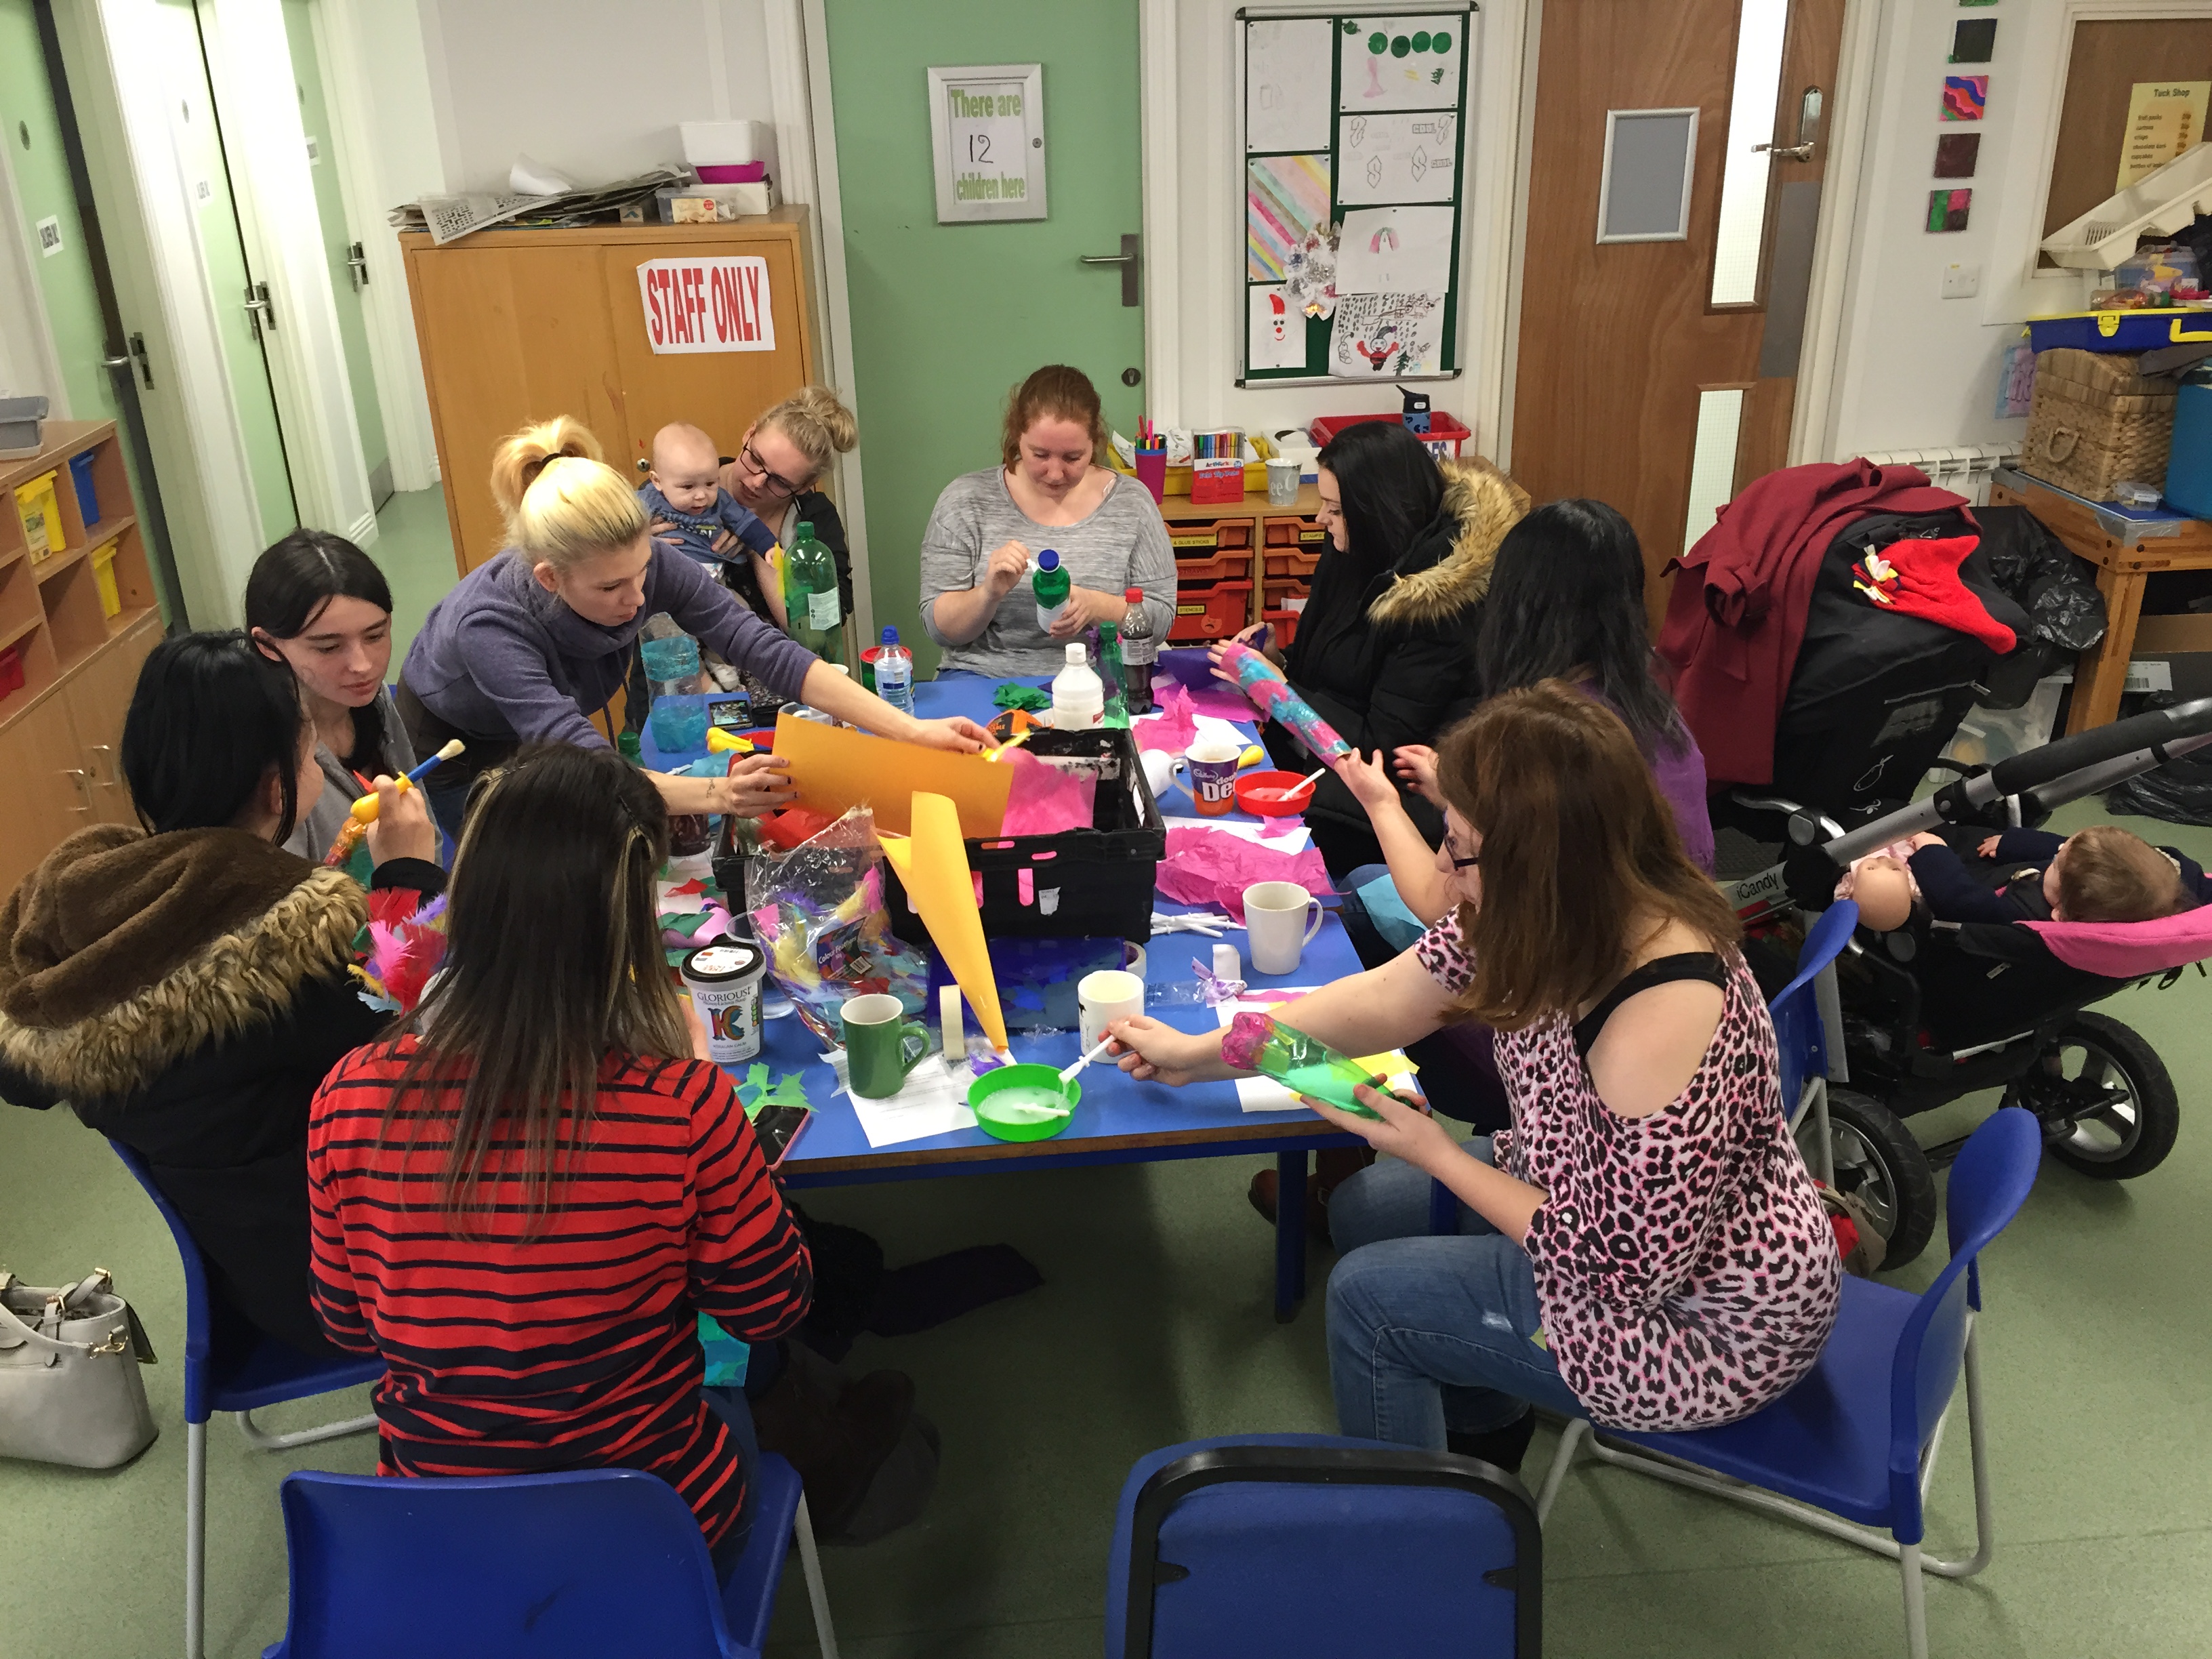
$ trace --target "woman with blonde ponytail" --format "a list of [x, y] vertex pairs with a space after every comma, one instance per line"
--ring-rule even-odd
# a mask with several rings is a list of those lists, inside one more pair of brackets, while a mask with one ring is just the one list
[[[966, 719], [921, 720], [890, 708], [753, 613], [678, 550], [653, 539], [633, 487], [602, 461], [597, 440], [580, 422], [564, 416], [514, 433], [495, 450], [490, 483], [506, 519], [507, 548], [468, 575], [432, 610], [410, 649], [400, 680], [399, 709], [418, 753], [430, 753], [454, 737], [466, 744], [463, 757], [431, 774], [425, 785], [441, 828], [458, 839], [462, 809], [473, 779], [532, 739], [611, 747], [607, 707], [624, 681], [645, 618], [663, 611], [704, 645], [778, 693], [886, 738], [969, 752], [981, 747], [985, 733]], [[756, 815], [787, 802], [792, 788], [773, 757], [745, 757], [726, 779], [653, 778], [671, 812]]]

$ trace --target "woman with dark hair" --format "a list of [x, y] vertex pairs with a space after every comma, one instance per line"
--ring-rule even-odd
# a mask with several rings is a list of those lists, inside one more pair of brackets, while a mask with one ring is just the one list
[[[1319, 518], [1328, 536], [1291, 643], [1279, 657], [1279, 671], [1307, 702], [1355, 749], [1365, 751], [1431, 744], [1481, 695], [1474, 662], [1478, 628], [1494, 555], [1504, 534], [1528, 509], [1527, 492], [1484, 459], [1437, 462], [1401, 422], [1358, 422], [1340, 433], [1318, 454]], [[1333, 877], [1385, 860], [1364, 806], [1340, 778], [1332, 773], [1316, 784], [1304, 816]], [[1262, 734], [1277, 763], [1304, 773], [1314, 764], [1293, 735], [1271, 721]], [[1441, 835], [1441, 818], [1430, 803], [1408, 793], [1403, 805], [1430, 845]]]
[[[1332, 1381], [1342, 1432], [1519, 1465], [1533, 1428], [1532, 1403], [1611, 1427], [1662, 1431], [1723, 1424], [1754, 1413], [1793, 1387], [1818, 1358], [1840, 1305], [1840, 1262], [1816, 1190], [1782, 1117], [1775, 1036], [1726, 899], [1688, 859], [1632, 735], [1618, 717], [1577, 689], [1556, 679], [1492, 699], [1446, 737], [1438, 761], [1447, 829], [1436, 866], [1453, 882], [1456, 909], [1393, 962], [1275, 1010], [1275, 1018], [1349, 1054], [1380, 1053], [1470, 1018], [1495, 1029], [1512, 1127], [1465, 1144], [1414, 1105], [1362, 1088], [1368, 1119], [1313, 1103], [1316, 1114], [1392, 1155], [1342, 1184], [1329, 1210], [1340, 1259], [1328, 1290]], [[1115, 1024], [1126, 1071], [1173, 1084], [1231, 1076], [1219, 1032], [1193, 1036], [1143, 1017]], [[1432, 1180], [1460, 1200], [1456, 1237], [1429, 1237]]]
[[656, 916], [654, 877], [668, 854], [668, 811], [647, 776], [606, 749], [534, 744], [477, 784], [455, 861], [442, 966], [396, 1038], [345, 1059], [315, 1096], [307, 1152], [315, 1217], [315, 1305], [333, 1342], [386, 1361], [375, 1397], [385, 1474], [493, 1475], [595, 1467], [638, 1468], [662, 1476], [690, 1503], [723, 1575], [735, 1565], [750, 1528], [755, 1432], [742, 1395], [703, 1389], [701, 1313], [750, 1343], [773, 1340], [797, 1326], [811, 1302], [810, 1258], [727, 1077], [704, 1055], [704, 1032], [671, 985]]
[[283, 849], [301, 806], [323, 784], [294, 674], [238, 633], [198, 633], [159, 644], [143, 666], [121, 738], [121, 765], [143, 828], [91, 825], [64, 841], [0, 908], [0, 1097], [33, 1108], [68, 1101], [83, 1123], [141, 1153], [211, 1266], [220, 1341], [240, 1340], [239, 1321], [306, 1351], [329, 1352], [309, 1300], [306, 1150], [308, 1099], [332, 1064], [383, 1029], [386, 1017], [366, 1005], [349, 974], [353, 941], [371, 913], [390, 920], [442, 888], [434, 836], [421, 793], [379, 779], [380, 817], [368, 832], [376, 893]]
[[301, 527], [270, 547], [258, 557], [246, 585], [246, 629], [261, 650], [287, 661], [299, 681], [316, 739], [316, 759], [324, 781], [319, 791], [302, 798], [298, 825], [284, 843], [287, 850], [319, 861], [331, 848], [356, 799], [369, 791], [362, 780], [382, 774], [400, 775], [413, 769], [416, 757], [386, 684], [392, 653], [392, 595], [381, 570], [356, 545], [330, 532]]

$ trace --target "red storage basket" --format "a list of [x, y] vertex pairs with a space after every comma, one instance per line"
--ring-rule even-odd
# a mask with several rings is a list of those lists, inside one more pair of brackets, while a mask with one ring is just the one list
[[[1448, 413], [1432, 410], [1430, 416], [1431, 428], [1426, 435], [1416, 434], [1433, 454], [1442, 457], [1458, 458], [1462, 442], [1473, 437], [1473, 432]], [[1402, 416], [1395, 413], [1330, 416], [1317, 418], [1310, 428], [1311, 439], [1317, 448], [1324, 446], [1349, 426], [1369, 422], [1401, 422]]]

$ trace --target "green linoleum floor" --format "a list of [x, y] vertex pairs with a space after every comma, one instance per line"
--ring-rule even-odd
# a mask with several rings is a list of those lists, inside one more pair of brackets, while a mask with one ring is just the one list
[[393, 495], [378, 513], [378, 540], [368, 551], [384, 571], [392, 590], [394, 605], [393, 657], [389, 679], [396, 683], [406, 652], [432, 605], [453, 586], [458, 579], [444, 494], [440, 487]]
[[[1270, 1310], [1272, 1236], [1244, 1202], [1254, 1158], [811, 1191], [811, 1211], [873, 1231], [896, 1264], [977, 1242], [1012, 1242], [1043, 1270], [1042, 1289], [914, 1338], [864, 1340], [852, 1363], [907, 1368], [944, 1435], [942, 1482], [924, 1522], [867, 1548], [825, 1553], [842, 1650], [854, 1659], [1046, 1659], [1098, 1654], [1111, 1509], [1129, 1463], [1153, 1447], [1219, 1432], [1332, 1430], [1318, 1292], [1329, 1258], [1313, 1254], [1314, 1297], [1294, 1324], [1277, 1326]], [[2201, 1656], [2212, 1618], [2212, 1125], [2197, 1104], [2212, 1067], [2212, 988], [2193, 974], [2170, 991], [2132, 991], [2102, 1005], [2159, 1047], [2183, 1094], [2185, 1127], [2168, 1163], [2136, 1183], [2101, 1184], [2049, 1161], [2021, 1218], [1986, 1257], [1983, 1335], [1999, 1537], [1996, 1562], [1978, 1580], [1928, 1586], [1932, 1650], [1948, 1659]], [[1823, 1538], [1621, 1472], [1584, 1466], [1562, 1494], [1547, 1539], [1546, 1648], [1551, 1656], [1770, 1659], [1772, 1655], [1898, 1653], [1903, 1650], [1895, 1567]], [[15, 1659], [123, 1659], [176, 1651], [181, 1614], [183, 1435], [180, 1370], [166, 1363], [145, 1373], [161, 1438], [130, 1468], [100, 1475], [0, 1462], [0, 1652]], [[0, 1108], [0, 1260], [42, 1284], [108, 1265], [167, 1356], [181, 1349], [181, 1273], [159, 1218], [100, 1140], [66, 1115]], [[372, 1468], [368, 1437], [276, 1455], [255, 1453], [220, 1421], [210, 1436], [209, 1655], [247, 1659], [283, 1633], [286, 1575], [276, 1487], [289, 1468]], [[1930, 1546], [1964, 1553], [1973, 1519], [1963, 1423], [1954, 1424], [1931, 1503]], [[794, 1572], [786, 1584], [769, 1651], [811, 1652], [805, 1597]], [[365, 1391], [272, 1411], [271, 1425], [290, 1428], [364, 1410]], [[2212, 832], [2129, 821], [2154, 838], [2212, 856]], [[1915, 1124], [1930, 1141], [1963, 1133], [1977, 1114], [1965, 1103]], [[1941, 1243], [1895, 1280], [1918, 1289], [1939, 1264]], [[95, 1596], [47, 1591], [97, 1571]], [[1528, 1464], [1538, 1474], [1553, 1441], [1544, 1432]]]

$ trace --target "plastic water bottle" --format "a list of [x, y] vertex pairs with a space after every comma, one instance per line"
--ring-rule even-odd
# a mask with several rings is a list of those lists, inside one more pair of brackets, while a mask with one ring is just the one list
[[1040, 553], [1031, 584], [1040, 628], [1048, 634], [1066, 610], [1072, 588], [1072, 580], [1055, 550], [1047, 548]]
[[801, 520], [786, 558], [783, 585], [789, 634], [823, 660], [835, 665], [843, 659], [842, 607], [834, 552], [814, 536], [812, 523]]
[[1054, 678], [1051, 689], [1051, 722], [1057, 730], [1079, 731], [1099, 728], [1104, 722], [1103, 686], [1097, 674], [1089, 666], [1087, 648], [1080, 642], [1072, 642], [1066, 647], [1066, 665]]
[[1129, 607], [1118, 627], [1121, 645], [1127, 712], [1133, 715], [1147, 713], [1152, 708], [1152, 681], [1154, 633], [1141, 587], [1133, 586], [1125, 589], [1125, 603]]
[[891, 707], [910, 715], [915, 712], [913, 658], [910, 652], [900, 644], [896, 627], [886, 626], [882, 629], [881, 644], [874, 671], [877, 695]]

